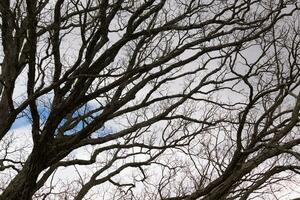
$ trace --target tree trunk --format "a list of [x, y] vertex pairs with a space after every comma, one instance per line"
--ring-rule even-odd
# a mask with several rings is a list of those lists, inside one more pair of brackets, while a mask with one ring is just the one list
[[30, 156], [23, 168], [10, 183], [6, 188], [0, 197], [0, 200], [31, 200], [34, 193], [37, 185], [36, 186], [37, 179], [39, 175], [43, 170], [47, 168], [47, 156], [43, 155], [42, 151], [37, 151], [40, 150], [36, 148]]

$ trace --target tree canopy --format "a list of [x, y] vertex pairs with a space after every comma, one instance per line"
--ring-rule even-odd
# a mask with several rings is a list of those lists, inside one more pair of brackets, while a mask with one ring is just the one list
[[201, 199], [205, 200], [234, 199], [279, 199], [293, 192], [296, 183], [300, 181], [300, 137], [299, 133], [300, 89], [300, 23], [299, 2], [295, 0], [75, 0], [0, 0], [1, 29], [0, 64], [0, 200], [55, 199], [105, 199], [186, 200]]

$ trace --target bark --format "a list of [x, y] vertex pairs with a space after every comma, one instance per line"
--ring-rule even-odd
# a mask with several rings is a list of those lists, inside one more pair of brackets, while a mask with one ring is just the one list
[[39, 175], [43, 170], [47, 168], [47, 158], [49, 157], [44, 154], [47, 153], [42, 151], [42, 150], [47, 148], [36, 148], [30, 156], [28, 160], [25, 164], [23, 168], [17, 175], [10, 183], [6, 189], [4, 191], [0, 197], [0, 200], [31, 200], [34, 193], [37, 186], [37, 179]]

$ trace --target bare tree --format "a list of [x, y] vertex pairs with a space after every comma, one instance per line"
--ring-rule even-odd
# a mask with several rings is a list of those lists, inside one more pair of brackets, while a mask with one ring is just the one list
[[[280, 198], [280, 192], [290, 190], [299, 179], [300, 167], [299, 137], [300, 83], [300, 48], [299, 3], [295, 0], [127, 0], [0, 0], [1, 21], [0, 128], [1, 149], [0, 168], [1, 200], [52, 199], [162, 199], [166, 200], [197, 199], [227, 199]], [[30, 127], [17, 132], [13, 125], [24, 118], [30, 122]]]

